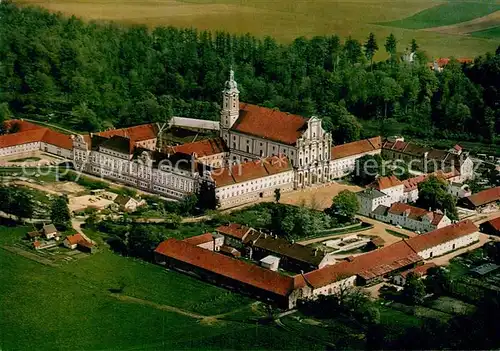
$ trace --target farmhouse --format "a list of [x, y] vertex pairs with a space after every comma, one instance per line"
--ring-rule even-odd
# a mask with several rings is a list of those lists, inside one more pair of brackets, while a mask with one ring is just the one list
[[145, 205], [145, 201], [143, 200], [139, 201], [131, 197], [122, 195], [118, 195], [115, 199], [114, 202], [119, 206], [120, 210], [130, 212], [134, 212], [136, 211], [138, 207]]
[[497, 187], [484, 190], [459, 200], [459, 204], [462, 206], [473, 210], [482, 211], [488, 210], [488, 208], [494, 209], [497, 208], [497, 201], [500, 201], [500, 187]]
[[429, 211], [399, 202], [395, 202], [389, 207], [382, 205], [376, 208], [370, 216], [378, 220], [407, 228], [414, 231], [427, 232], [444, 227], [451, 224], [451, 220], [443, 213], [434, 211]]
[[73, 250], [78, 248], [79, 250], [84, 252], [95, 253], [97, 250], [97, 245], [91, 240], [83, 234], [78, 233], [76, 234], [67, 236], [64, 240], [63, 243], [66, 248]]
[[47, 239], [52, 239], [59, 240], [60, 235], [59, 234], [56, 228], [53, 224], [48, 224], [50, 225], [44, 225], [42, 229], [43, 236]]

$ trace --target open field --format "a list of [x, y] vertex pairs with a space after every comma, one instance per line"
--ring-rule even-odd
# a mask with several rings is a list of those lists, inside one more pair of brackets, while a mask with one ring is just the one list
[[473, 20], [463, 22], [456, 24], [451, 25], [428, 28], [424, 29], [426, 31], [430, 31], [437, 32], [445, 34], [464, 35], [474, 35], [475, 32], [486, 30], [496, 27], [500, 25], [500, 11], [496, 11], [488, 15], [473, 19]]
[[[141, 261], [116, 255], [104, 249], [98, 253], [81, 260], [56, 267], [47, 266], [0, 248], [0, 326], [0, 349], [23, 349], [51, 350], [58, 349], [172, 349], [209, 348], [271, 348], [278, 349], [305, 348], [317, 349], [319, 345], [306, 344], [297, 337], [271, 326], [264, 327], [244, 321], [232, 322], [228, 320], [231, 312], [244, 313], [251, 317], [253, 309], [246, 308], [253, 300], [181, 274], [167, 271], [161, 267]], [[16, 243], [27, 228], [0, 227], [0, 245]], [[121, 294], [113, 294], [110, 290], [122, 288]], [[226, 317], [218, 314], [230, 312]]]
[[496, 11], [500, 10], [500, 5], [486, 2], [448, 2], [450, 3], [441, 4], [422, 11], [412, 16], [399, 20], [382, 24], [397, 27], [411, 29], [420, 29], [444, 26], [446, 26], [473, 20], [490, 14]]
[[[235, 33], [249, 33], [262, 37], [267, 35], [272, 36], [283, 42], [288, 42], [299, 36], [329, 35], [336, 34], [344, 38], [349, 36], [364, 41], [370, 32], [374, 32], [379, 40], [393, 32], [399, 41], [398, 50], [402, 52], [413, 37], [430, 56], [474, 56], [489, 51], [494, 51], [498, 43], [494, 40], [462, 35], [447, 35], [438, 33], [386, 26], [379, 24], [405, 19], [434, 6], [448, 3], [431, 0], [342, 0], [338, 1], [324, 0], [295, 1], [283, 0], [268, 1], [254, 0], [147, 0], [140, 2], [129, 0], [123, 0], [119, 3], [100, 0], [14, 0], [20, 4], [30, 4], [42, 6], [52, 11], [59, 11], [67, 15], [74, 15], [93, 20], [116, 21], [128, 24], [142, 24], [152, 27], [163, 25], [171, 25], [181, 27], [194, 27], [204, 30], [224, 30]], [[471, 19], [489, 14], [488, 6], [495, 6], [488, 2], [468, 11], [460, 12], [454, 21], [434, 25], [443, 25]], [[376, 58], [383, 59], [387, 57], [382, 44]], [[450, 5], [467, 8], [478, 4]]]
[[472, 31], [471, 35], [477, 37], [491, 38], [495, 38], [500, 39], [500, 26], [496, 26], [498, 27], [495, 27], [479, 31], [473, 32]]

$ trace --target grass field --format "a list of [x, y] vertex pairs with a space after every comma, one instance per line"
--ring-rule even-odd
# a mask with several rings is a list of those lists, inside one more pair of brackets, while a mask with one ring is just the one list
[[[258, 326], [254, 323], [225, 321], [206, 322], [202, 319], [189, 316], [193, 313], [209, 316], [246, 308], [253, 300], [181, 274], [167, 271], [161, 267], [141, 261], [116, 255], [103, 248], [97, 254], [57, 267], [46, 266], [0, 248], [0, 340], [0, 349], [8, 350], [21, 349], [53, 350], [96, 349], [167, 349], [206, 348], [275, 348], [286, 349], [307, 347], [299, 338], [273, 327]], [[16, 244], [29, 228], [0, 227], [0, 246]], [[136, 300], [117, 299], [108, 289], [115, 289], [123, 287], [122, 296], [132, 297]], [[185, 313], [171, 311], [163, 306], [170, 306], [182, 309]], [[311, 344], [312, 349], [317, 349], [318, 345]]]
[[[498, 43], [494, 40], [464, 35], [447, 35], [440, 33], [414, 30], [380, 25], [380, 23], [391, 22], [405, 19], [430, 8], [442, 3], [434, 0], [317, 0], [300, 1], [280, 0], [269, 1], [255, 0], [147, 0], [140, 2], [129, 0], [123, 0], [119, 3], [100, 0], [13, 0], [21, 4], [34, 4], [69, 15], [73, 14], [89, 19], [107, 21], [111, 20], [129, 24], [144, 24], [149, 26], [170, 25], [182, 27], [194, 27], [204, 30], [225, 30], [235, 33], [251, 33], [258, 36], [270, 35], [284, 42], [288, 42], [299, 36], [329, 35], [336, 34], [344, 38], [350, 36], [364, 41], [370, 32], [374, 32], [379, 40], [380, 51], [375, 58], [384, 60], [387, 56], [380, 42], [393, 31], [399, 41], [398, 50], [402, 52], [413, 37], [430, 56], [472, 56], [495, 50]], [[461, 13], [458, 19], [463, 20], [488, 13], [486, 9], [491, 5], [482, 3], [477, 11], [475, 4], [453, 4], [445, 6], [457, 6], [462, 9], [474, 5], [470, 13]]]
[[385, 23], [384, 25], [410, 29], [420, 29], [451, 25], [472, 20], [476, 18], [482, 17], [494, 12], [500, 10], [500, 5], [498, 4], [481, 2], [450, 2], [426, 9], [414, 15], [401, 20]]
[[500, 26], [495, 27], [479, 31], [473, 32], [471, 34], [472, 36], [486, 38], [495, 38], [500, 39]]

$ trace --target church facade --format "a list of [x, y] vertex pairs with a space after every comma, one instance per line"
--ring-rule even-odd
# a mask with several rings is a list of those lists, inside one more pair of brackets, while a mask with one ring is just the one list
[[323, 129], [320, 118], [314, 117], [308, 118], [246, 103], [240, 103], [238, 85], [234, 78], [234, 72], [231, 71], [229, 79], [225, 84], [221, 113], [220, 130], [220, 136], [225, 142], [229, 150], [229, 163], [246, 162], [263, 158], [281, 155], [286, 156], [294, 169], [294, 188], [300, 188], [321, 183], [325, 183], [329, 181], [332, 140], [331, 134]]

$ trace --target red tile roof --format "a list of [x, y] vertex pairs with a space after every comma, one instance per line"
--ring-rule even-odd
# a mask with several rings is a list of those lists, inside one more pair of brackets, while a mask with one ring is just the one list
[[215, 138], [211, 139], [201, 140], [196, 142], [184, 144], [172, 147], [172, 152], [179, 152], [187, 154], [196, 154], [197, 157], [202, 157], [214, 155], [229, 151], [223, 139], [219, 138]]
[[208, 250], [197, 247], [183, 241], [171, 238], [159, 244], [155, 251], [157, 253], [189, 264], [228, 278], [283, 296], [287, 296], [291, 292], [295, 285], [295, 281], [293, 277], [285, 276], [279, 273], [262, 268], [261, 267]]
[[361, 140], [332, 147], [331, 152], [331, 159], [335, 160], [351, 156], [358, 155], [370, 152], [381, 149], [382, 143], [381, 137], [380, 136], [367, 139]]
[[494, 188], [490, 188], [466, 197], [466, 199], [476, 207], [482, 206], [488, 204], [492, 202], [499, 201], [500, 199], [500, 187], [496, 187]]
[[22, 132], [45, 128], [45, 127], [29, 122], [23, 120], [11, 119], [13, 120], [8, 120], [4, 122], [4, 127], [6, 127], [6, 129], [10, 129], [14, 124], [17, 124], [19, 128], [18, 132]]
[[[439, 58], [434, 61], [439, 67], [443, 67], [447, 65], [450, 61], [452, 59], [448, 58]], [[460, 63], [472, 63], [474, 60], [470, 58], [457, 58], [456, 60]]]
[[404, 180], [403, 181], [404, 187], [405, 187], [404, 191], [407, 192], [414, 190], [418, 188], [418, 184], [424, 181], [431, 175], [433, 175], [437, 177], [442, 179], [447, 180], [454, 177], [459, 175], [459, 173], [456, 169], [450, 172], [444, 172], [440, 170], [430, 174], [424, 174]]
[[255, 105], [244, 103], [240, 103], [240, 110], [239, 117], [231, 129], [243, 133], [256, 136], [290, 145], [294, 145], [303, 132], [307, 127], [308, 119], [302, 116], [287, 113], [268, 108], [262, 107]]
[[81, 234], [77, 233], [77, 234], [67, 236], [66, 238], [68, 241], [70, 245], [74, 245], [79, 243], [81, 241], [85, 241], [85, 240]]
[[139, 125], [131, 127], [111, 130], [106, 131], [95, 134], [103, 137], [110, 138], [114, 136], [120, 136], [125, 137], [130, 139], [134, 142], [138, 142], [157, 138], [157, 127], [153, 124], [146, 124], [142, 125]]
[[206, 233], [201, 235], [200, 235], [184, 239], [183, 241], [195, 246], [211, 242], [213, 242], [213, 237], [211, 233]]
[[222, 187], [268, 176], [284, 172], [292, 169], [291, 164], [285, 156], [281, 155], [279, 156], [272, 156], [262, 160], [251, 161], [244, 163], [238, 164], [228, 167], [222, 168], [212, 171], [211, 175], [217, 187]]
[[400, 241], [388, 246], [354, 257], [347, 261], [343, 261], [334, 265], [327, 266], [322, 268], [305, 274], [304, 276], [309, 283], [315, 288], [319, 288], [346, 277], [356, 275], [368, 280], [388, 274], [395, 270], [400, 269], [418, 262], [422, 261], [422, 258], [418, 256], [414, 250], [403, 241]]
[[426, 217], [431, 221], [431, 224], [436, 226], [440, 223], [444, 216], [444, 214], [423, 209], [405, 204], [405, 203], [398, 202], [392, 204], [388, 211], [390, 213], [399, 216], [405, 215], [409, 218], [414, 220], [421, 221]]
[[20, 131], [16, 133], [1, 135], [0, 138], [0, 148], [4, 148], [19, 145], [37, 142], [44, 142], [64, 149], [71, 150], [72, 148], [72, 140], [70, 135], [63, 134], [50, 129], [27, 122], [18, 120], [9, 120], [6, 124], [10, 125], [17, 123], [20, 127]]
[[381, 177], [377, 178], [374, 182], [369, 185], [369, 187], [371, 187], [381, 191], [382, 190], [394, 187], [403, 184], [396, 176], [392, 175], [391, 176]]
[[500, 217], [496, 217], [496, 218], [490, 220], [485, 223], [489, 223], [495, 230], [500, 231]]
[[417, 253], [444, 243], [479, 231], [478, 227], [474, 223], [469, 220], [465, 220], [430, 232], [407, 239], [406, 242]]
[[248, 227], [235, 223], [231, 223], [223, 226], [219, 226], [216, 230], [218, 233], [235, 238], [241, 240], [243, 240], [246, 235], [250, 232], [252, 231], [252, 229]]
[[8, 134], [0, 136], [0, 148], [5, 148], [20, 145], [32, 143], [39, 142], [41, 141], [47, 129], [35, 129], [37, 130], [26, 131], [12, 134]]
[[73, 148], [73, 143], [72, 139], [70, 135], [63, 134], [50, 129], [46, 129], [46, 131], [41, 141], [46, 143], [52, 145], [68, 150], [72, 150]]

